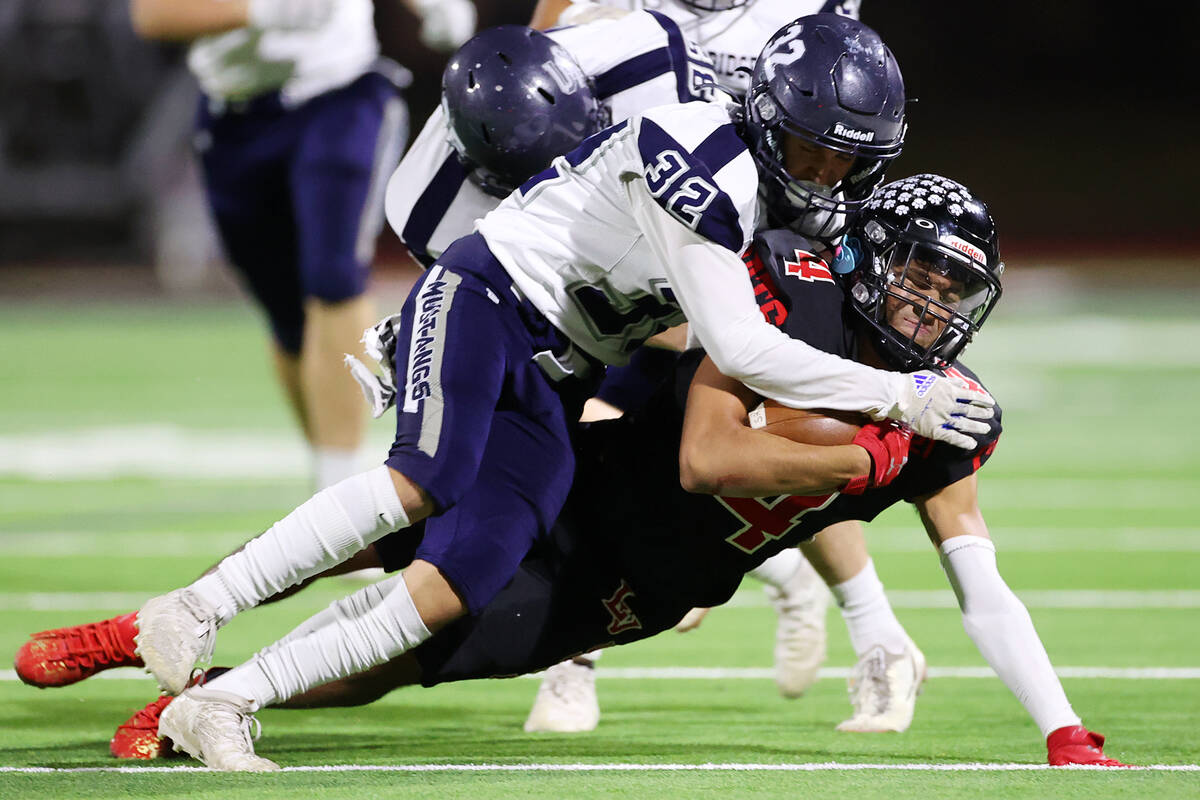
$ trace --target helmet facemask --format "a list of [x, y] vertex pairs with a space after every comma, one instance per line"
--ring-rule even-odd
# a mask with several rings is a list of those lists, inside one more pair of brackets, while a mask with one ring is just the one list
[[[872, 251], [868, 263], [862, 264], [850, 294], [854, 307], [871, 328], [875, 347], [890, 365], [903, 371], [927, 368], [943, 369], [950, 366], [991, 312], [1001, 293], [999, 277], [1003, 264], [993, 268], [967, 253], [940, 242], [912, 240], [901, 238]], [[888, 237], [883, 226], [869, 221], [862, 230], [869, 239], [874, 234], [882, 241]]]

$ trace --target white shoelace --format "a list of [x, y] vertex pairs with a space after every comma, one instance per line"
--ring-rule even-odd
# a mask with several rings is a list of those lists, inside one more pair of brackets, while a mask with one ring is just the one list
[[881, 649], [877, 649], [856, 665], [852, 674], [852, 683], [849, 689], [852, 704], [858, 714], [868, 713], [874, 715], [886, 713], [891, 694], [891, 688], [887, 673], [888, 666], [886, 653]]
[[210, 726], [210, 730], [226, 730], [231, 721], [238, 732], [237, 750], [246, 755], [253, 755], [253, 745], [261, 736], [261, 724], [251, 712], [224, 703], [205, 701], [205, 705], [197, 715], [198, 721], [202, 721]]
[[215, 638], [217, 630], [217, 619], [203, 603], [199, 598], [189, 591], [182, 591], [179, 595], [180, 602], [197, 622], [196, 626], [192, 631], [193, 635], [201, 642], [201, 649], [197, 656], [196, 669], [202, 670], [211, 664], [215, 648]]

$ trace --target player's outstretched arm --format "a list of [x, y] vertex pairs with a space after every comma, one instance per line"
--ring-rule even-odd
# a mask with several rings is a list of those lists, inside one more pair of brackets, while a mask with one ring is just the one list
[[1009, 588], [998, 571], [995, 550], [977, 501], [977, 478], [973, 474], [918, 500], [916, 505], [960, 605], [965, 630], [995, 672], [1029, 712], [1047, 740], [1050, 764], [1086, 763], [1116, 766], [1120, 763], [1107, 758], [1100, 748], [1104, 738], [1085, 730], [1069, 702], [1025, 606]]
[[968, 434], [986, 434], [994, 402], [989, 395], [969, 389], [963, 382], [928, 372], [911, 375], [880, 370], [826, 353], [786, 335], [762, 319], [743, 263], [736, 253], [686, 227], [656, 203], [643, 183], [634, 181], [628, 186], [634, 215], [657, 257], [663, 261], [672, 287], [688, 321], [693, 338], [700, 342], [721, 372], [746, 384], [758, 393], [790, 407], [806, 409], [823, 408], [865, 412], [877, 420], [888, 418], [906, 423], [918, 434], [972, 450], [976, 443]]
[[748, 413], [761, 399], [742, 384], [720, 373], [710, 358], [706, 357], [697, 371], [689, 392], [680, 448], [680, 482], [687, 491], [728, 496], [756, 497], [781, 494], [818, 495], [836, 491], [871, 469], [871, 459], [864, 448], [856, 445], [818, 446], [800, 444], [772, 434], [749, 428]]

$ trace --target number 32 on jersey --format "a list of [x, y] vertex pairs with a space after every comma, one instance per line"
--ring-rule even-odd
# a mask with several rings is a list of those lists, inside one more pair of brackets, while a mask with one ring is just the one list
[[692, 230], [697, 230], [704, 212], [718, 195], [718, 189], [705, 178], [695, 174], [683, 177], [689, 170], [689, 163], [678, 150], [671, 149], [659, 153], [652, 163], [645, 164], [646, 183], [651, 195], [673, 216]]

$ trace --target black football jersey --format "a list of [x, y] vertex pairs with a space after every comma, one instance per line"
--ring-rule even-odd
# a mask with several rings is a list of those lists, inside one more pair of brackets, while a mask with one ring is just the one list
[[[999, 407], [988, 431], [971, 451], [918, 437], [913, 440], [908, 464], [890, 485], [858, 495], [788, 496], [761, 498], [722, 498], [685, 492], [679, 484], [678, 451], [686, 389], [704, 353], [690, 350], [676, 361], [676, 380], [655, 395], [647, 405], [618, 420], [592, 424], [579, 437], [577, 480], [569, 503], [581, 535], [603, 537], [606, 547], [614, 548], [631, 587], [684, 596], [694, 606], [720, 605], [735, 591], [745, 573], [773, 555], [811, 537], [833, 523], [848, 520], [869, 521], [897, 501], [911, 502], [976, 472], [992, 453], [1001, 430]], [[763, 316], [793, 337], [834, 355], [856, 357], [852, 320], [841, 285], [817, 250], [796, 234], [777, 231], [759, 235], [745, 259]], [[957, 363], [949, 371], [982, 388], [977, 375]]]

